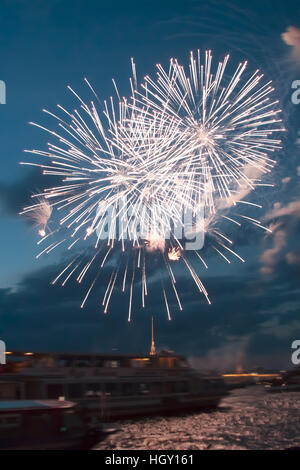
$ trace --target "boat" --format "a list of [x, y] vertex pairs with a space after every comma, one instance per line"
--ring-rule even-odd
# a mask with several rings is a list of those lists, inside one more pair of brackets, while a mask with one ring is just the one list
[[300, 391], [300, 368], [296, 368], [288, 371], [282, 371], [277, 378], [265, 386], [265, 390], [272, 393], [289, 392]]
[[33, 353], [29, 356], [23, 352], [12, 352], [6, 365], [0, 366], [0, 400], [56, 400], [63, 396], [66, 400], [75, 401], [88, 420], [97, 415], [102, 421], [126, 417], [182, 411], [198, 410], [204, 408], [216, 407], [220, 401], [228, 392], [224, 381], [219, 377], [202, 374], [191, 368], [184, 357], [164, 351], [153, 356], [56, 353]]
[[0, 450], [58, 450], [81, 449], [88, 449], [106, 437], [105, 431], [101, 425], [95, 423], [92, 425], [85, 423], [78, 410], [78, 406], [73, 402], [62, 400], [10, 400], [6, 401], [0, 401]]
[[101, 421], [109, 421], [122, 418], [179, 412], [195, 411], [205, 408], [216, 407], [224, 396], [228, 394], [227, 387], [223, 379], [219, 376], [203, 374], [191, 368], [184, 356], [168, 351], [156, 352], [154, 341], [152, 320], [152, 340], [150, 353], [146, 355], [58, 353], [7, 352], [7, 365], [0, 366], [0, 399], [25, 399], [44, 400], [64, 398], [76, 402], [88, 421], [97, 416]]

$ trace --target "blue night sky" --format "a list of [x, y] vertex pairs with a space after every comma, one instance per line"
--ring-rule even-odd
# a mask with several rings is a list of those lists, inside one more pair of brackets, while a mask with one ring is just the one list
[[[298, 139], [300, 106], [291, 103], [292, 81], [300, 79], [300, 6], [298, 1], [277, 1], [227, 2], [194, 0], [105, 2], [88, 0], [0, 0], [0, 79], [6, 83], [6, 104], [0, 105], [0, 224], [1, 256], [0, 285], [0, 338], [6, 341], [8, 349], [120, 352], [147, 352], [150, 345], [150, 317], [155, 316], [158, 347], [171, 349], [195, 358], [200, 366], [227, 368], [240, 364], [246, 367], [256, 365], [290, 367], [291, 341], [300, 338], [300, 241], [300, 152]], [[167, 66], [170, 57], [177, 57], [182, 63], [187, 64], [190, 51], [212, 49], [216, 62], [229, 52], [233, 66], [246, 59], [250, 70], [262, 69], [267, 80], [273, 80], [276, 96], [280, 100], [286, 129], [283, 140], [283, 149], [275, 155], [277, 164], [271, 176], [275, 188], [261, 189], [256, 196], [264, 206], [260, 214], [274, 229], [274, 233], [267, 237], [261, 229], [245, 228], [235, 234], [235, 249], [248, 260], [243, 264], [233, 259], [230, 265], [215, 255], [209, 254], [209, 269], [199, 272], [212, 300], [210, 307], [197, 293], [192, 280], [179, 271], [184, 310], [173, 309], [172, 322], [168, 321], [157, 278], [159, 267], [154, 270], [151, 282], [151, 296], [146, 309], [142, 310], [139, 302], [134, 300], [132, 322], [127, 322], [127, 301], [116, 291], [107, 316], [103, 314], [100, 298], [106, 283], [98, 284], [99, 295], [94, 295], [83, 310], [79, 306], [87, 288], [70, 283], [63, 288], [51, 286], [50, 282], [65, 264], [65, 254], [58, 252], [37, 260], [37, 231], [17, 213], [28, 203], [31, 194], [51, 183], [51, 177], [42, 177], [39, 170], [19, 165], [20, 161], [25, 160], [24, 149], [45, 148], [49, 137], [28, 122], [48, 123], [42, 109], [54, 111], [57, 103], [72, 109], [77, 105], [66, 85], [71, 85], [83, 98], [90, 99], [89, 91], [83, 81], [86, 76], [103, 100], [113, 94], [112, 77], [117, 81], [121, 95], [130, 95], [129, 81], [131, 56], [135, 59], [139, 82], [147, 74], [154, 76], [156, 62]]]

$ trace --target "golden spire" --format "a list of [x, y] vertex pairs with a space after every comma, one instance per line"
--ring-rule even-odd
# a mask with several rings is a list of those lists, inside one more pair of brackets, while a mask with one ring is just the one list
[[154, 340], [154, 334], [153, 319], [153, 315], [152, 318], [152, 339], [150, 352], [150, 356], [155, 356], [156, 354], [156, 352]]

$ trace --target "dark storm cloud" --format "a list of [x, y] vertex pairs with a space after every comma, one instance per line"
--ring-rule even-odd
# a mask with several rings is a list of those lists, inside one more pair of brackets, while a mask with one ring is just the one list
[[[209, 357], [211, 365], [219, 360], [219, 368], [229, 367], [230, 361], [224, 361], [232, 353], [232, 364], [243, 358], [244, 365], [259, 361], [264, 365], [264, 357], [281, 350], [283, 355], [290, 351], [290, 343], [300, 331], [297, 320], [299, 291], [298, 276], [287, 263], [283, 263], [277, 277], [271, 284], [260, 282], [255, 269], [250, 264], [241, 275], [209, 277], [205, 283], [212, 299], [212, 305], [208, 305], [195, 289], [193, 281], [182, 276], [177, 286], [180, 291], [184, 310], [180, 312], [166, 285], [173, 320], [168, 322], [160, 282], [156, 279], [149, 287], [149, 296], [146, 309], [140, 307], [141, 290], [138, 284], [135, 289], [132, 310], [132, 322], [128, 324], [128, 294], [122, 294], [119, 287], [114, 291], [108, 313], [104, 316], [101, 302], [110, 274], [110, 267], [103, 270], [95, 291], [88, 301], [84, 309], [79, 308], [89, 283], [79, 285], [72, 281], [64, 287], [50, 285], [50, 282], [65, 265], [47, 267], [24, 276], [15, 290], [0, 289], [0, 337], [6, 341], [8, 349], [75, 351], [124, 352], [147, 353], [150, 343], [150, 319], [154, 315], [158, 348], [171, 349], [189, 356]], [[95, 273], [90, 272], [90, 281]]]
[[22, 348], [41, 350], [82, 350], [93, 349], [93, 341], [98, 334], [97, 343], [99, 349], [105, 349], [105, 335], [103, 331], [103, 323], [105, 319], [101, 310], [100, 300], [101, 294], [91, 301], [84, 310], [79, 308], [87, 288], [71, 281], [63, 288], [59, 285], [49, 285], [63, 266], [52, 266], [29, 274], [23, 278], [15, 290], [2, 289], [0, 293], [1, 313], [1, 334], [11, 349]]

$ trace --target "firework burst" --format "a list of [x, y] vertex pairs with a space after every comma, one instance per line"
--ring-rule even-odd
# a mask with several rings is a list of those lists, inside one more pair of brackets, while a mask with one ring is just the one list
[[[86, 81], [96, 100], [87, 104], [69, 87], [81, 106], [71, 112], [58, 105], [61, 114], [46, 113], [56, 120], [59, 131], [53, 131], [36, 124], [55, 140], [48, 144], [48, 150], [31, 150], [31, 154], [45, 157], [46, 163], [23, 163], [42, 167], [43, 174], [62, 177], [61, 186], [45, 189], [38, 204], [25, 208], [23, 212], [41, 220], [44, 213], [39, 243], [47, 244], [36, 257], [62, 246], [75, 253], [73, 258], [52, 282], [64, 285], [72, 276], [81, 284], [92, 266], [98, 266], [96, 275], [89, 284], [81, 306], [83, 307], [99, 281], [101, 270], [113, 254], [116, 259], [101, 303], [106, 314], [115, 287], [129, 294], [128, 320], [131, 319], [134, 292], [139, 288], [143, 307], [148, 291], [147, 272], [151, 271], [153, 256], [160, 256], [168, 277], [161, 275], [162, 297], [170, 319], [170, 306], [167, 294], [170, 290], [181, 311], [182, 307], [172, 263], [183, 266], [192, 277], [198, 289], [210, 303], [207, 291], [197, 273], [200, 263], [206, 270], [207, 264], [199, 252], [200, 246], [193, 250], [185, 250], [185, 238], [200, 231], [209, 235], [211, 248], [227, 262], [232, 255], [244, 261], [232, 248], [233, 241], [218, 227], [223, 219], [238, 227], [246, 221], [266, 230], [259, 221], [241, 213], [229, 217], [227, 209], [238, 204], [260, 206], [243, 200], [253, 189], [262, 184], [260, 176], [271, 171], [274, 163], [269, 154], [280, 148], [280, 140], [273, 136], [283, 130], [276, 101], [269, 99], [273, 89], [270, 83], [261, 84], [262, 75], [257, 71], [243, 80], [247, 63], [240, 64], [229, 78], [225, 73], [229, 57], [220, 62], [213, 74], [211, 52], [206, 52], [203, 65], [198, 52], [196, 60], [192, 54], [188, 72], [175, 60], [171, 60], [168, 73], [159, 64], [156, 81], [147, 76], [141, 88], [137, 86], [135, 66], [132, 61], [131, 98], [121, 100], [114, 80], [117, 98], [101, 103], [90, 84]], [[57, 229], [46, 235], [45, 227], [53, 209], [58, 217]], [[186, 232], [185, 216], [188, 212], [192, 214]], [[55, 240], [49, 244], [49, 235], [55, 235]], [[201, 209], [201, 220], [194, 217]], [[100, 105], [103, 112], [99, 114]]]
[[269, 157], [276, 150], [281, 149], [281, 140], [275, 137], [278, 132], [284, 131], [282, 121], [278, 116], [281, 111], [278, 107], [278, 100], [270, 99], [274, 90], [271, 81], [262, 84], [263, 74], [258, 71], [246, 76], [247, 62], [240, 63], [232, 75], [226, 75], [226, 69], [228, 65], [229, 55], [213, 70], [211, 51], [206, 52], [202, 63], [199, 50], [196, 58], [191, 54], [188, 72], [176, 60], [171, 59], [168, 72], [158, 63], [156, 81], [147, 76], [143, 85], [143, 92], [136, 92], [133, 108], [137, 110], [140, 106], [149, 118], [149, 122], [159, 120], [162, 126], [171, 126], [178, 132], [172, 135], [172, 145], [176, 147], [177, 137], [180, 142], [179, 177], [183, 173], [187, 175], [185, 182], [188, 186], [188, 194], [196, 202], [199, 198], [199, 190], [203, 193], [202, 198], [208, 211], [216, 213], [216, 204], [221, 200], [228, 199], [235, 203], [235, 194], [246, 187], [253, 191], [255, 183], [248, 175], [250, 169], [259, 175], [270, 172], [274, 165], [274, 160]]

